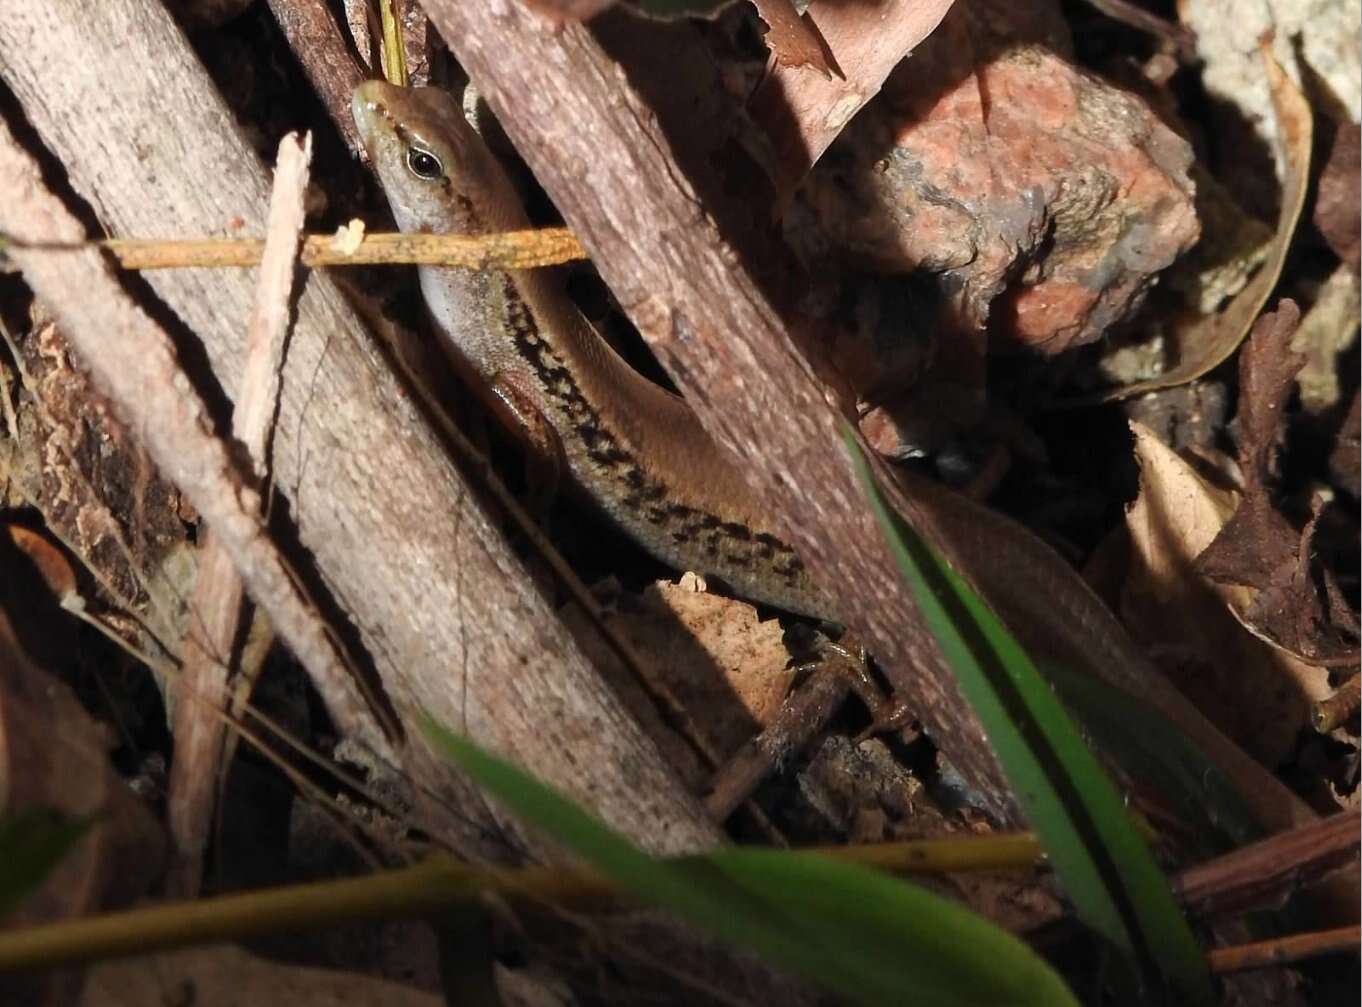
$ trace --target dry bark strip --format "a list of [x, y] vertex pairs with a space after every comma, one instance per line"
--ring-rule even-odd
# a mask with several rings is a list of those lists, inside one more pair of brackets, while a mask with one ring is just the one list
[[1183, 872], [1175, 881], [1175, 891], [1182, 904], [1195, 914], [1224, 917], [1284, 903], [1290, 895], [1338, 867], [1356, 863], [1359, 851], [1359, 823], [1356, 809], [1253, 843]]
[[[215, 533], [210, 532], [204, 546], [192, 603], [181, 676], [175, 684], [174, 736], [175, 752], [171, 765], [166, 813], [176, 852], [167, 890], [182, 897], [198, 895], [218, 783], [225, 755], [227, 684], [232, 668], [232, 651], [243, 614], [244, 585]], [[253, 468], [253, 488], [259, 489], [268, 477], [268, 450], [272, 435], [300, 240], [304, 221], [304, 201], [312, 155], [311, 133], [301, 143], [295, 134], [286, 135], [279, 147], [268, 219], [268, 231], [258, 279], [256, 303], [251, 318], [244, 378], [233, 415], [233, 434], [245, 446]]]
[[1015, 823], [1002, 772], [916, 613], [863, 499], [841, 440], [839, 416], [792, 342], [783, 321], [706, 214], [690, 182], [682, 175], [655, 118], [583, 25], [553, 24], [512, 0], [471, 4], [448, 0], [426, 0], [427, 12], [596, 263], [610, 287], [717, 441], [742, 462], [818, 581], [844, 602], [846, 615], [886, 668], [893, 685], [911, 700], [954, 764], [993, 812]]
[[[319, 584], [349, 617], [396, 707], [408, 715], [419, 708], [498, 751], [593, 807], [602, 817], [652, 850], [677, 851], [712, 845], [720, 834], [604, 686], [483, 514], [329, 278], [313, 273], [301, 294], [282, 384], [273, 470], [301, 544], [310, 554]], [[208, 78], [159, 2], [118, 0], [92, 5], [73, 0], [14, 8], [0, 23], [0, 71], [42, 139], [66, 166], [72, 183], [113, 233], [138, 237], [222, 233], [235, 218], [248, 233], [263, 233], [268, 179]], [[199, 338], [220, 387], [239, 388], [253, 290], [249, 273], [187, 270], [146, 275], [157, 296]], [[411, 733], [402, 756], [405, 771], [432, 795], [428, 824], [462, 853], [477, 857], [506, 856], [505, 825]], [[53, 269], [48, 300], [82, 297], [77, 274]]]

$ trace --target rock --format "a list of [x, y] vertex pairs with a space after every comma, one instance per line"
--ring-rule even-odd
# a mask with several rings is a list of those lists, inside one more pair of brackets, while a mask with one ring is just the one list
[[996, 0], [961, 0], [934, 35], [893, 73], [879, 99], [854, 122], [811, 177], [804, 195], [834, 248], [886, 271], [934, 273], [945, 303], [945, 335], [972, 337], [982, 353], [984, 333], [1049, 354], [1098, 340], [1109, 327], [1130, 316], [1160, 271], [1198, 240], [1191, 179], [1192, 148], [1137, 97], [1076, 68], [1066, 60], [1067, 41], [1061, 21], [1038, 16], [1031, 4], [1016, 12]]

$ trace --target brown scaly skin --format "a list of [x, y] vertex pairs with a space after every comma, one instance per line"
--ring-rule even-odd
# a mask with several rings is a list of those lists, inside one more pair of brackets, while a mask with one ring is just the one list
[[[737, 469], [715, 446], [683, 400], [637, 374], [604, 343], [568, 300], [557, 276], [543, 271], [478, 272], [422, 265], [421, 286], [431, 313], [457, 363], [494, 397], [491, 405], [523, 430], [537, 427], [552, 431], [552, 444], [527, 434], [541, 452], [564, 461], [572, 480], [634, 540], [667, 564], [720, 578], [744, 597], [804, 615], [835, 618], [791, 547], [776, 535]], [[355, 121], [401, 230], [479, 235], [529, 226], [509, 179], [448, 94], [433, 88], [408, 89], [372, 80], [357, 88], [352, 104]]]

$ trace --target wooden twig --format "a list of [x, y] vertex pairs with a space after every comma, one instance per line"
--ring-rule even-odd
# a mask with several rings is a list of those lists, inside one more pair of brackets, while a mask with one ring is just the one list
[[706, 809], [717, 820], [723, 821], [747, 798], [757, 785], [786, 760], [799, 752], [839, 709], [849, 690], [848, 677], [831, 670], [820, 668], [786, 697], [775, 717], [760, 733], [741, 748], [713, 777], [705, 802]]
[[[588, 908], [619, 897], [619, 888], [590, 869], [566, 867], [480, 868], [448, 858], [436, 857], [414, 866], [366, 876], [212, 897], [190, 905], [175, 903], [0, 933], [0, 973], [47, 968], [225, 939], [241, 940], [306, 927], [341, 924], [357, 920], [407, 917], [435, 913], [491, 895], [531, 905]], [[1032, 867], [1043, 857], [1038, 841], [1029, 833], [958, 839], [939, 839], [808, 850], [830, 859], [903, 874], [936, 874]]]
[[268, 0], [270, 9], [325, 107], [333, 113], [333, 122], [352, 150], [359, 150], [361, 145], [351, 117], [347, 114], [351, 94], [365, 76], [348, 46], [326, 0]]
[[[223, 768], [228, 676], [243, 613], [244, 586], [217, 534], [210, 530], [202, 555], [191, 604], [181, 673], [175, 685], [174, 740], [166, 815], [176, 850], [166, 888], [173, 895], [192, 898], [198, 894], [218, 783]], [[291, 133], [280, 144], [268, 221], [268, 233], [257, 286], [256, 306], [251, 318], [242, 388], [233, 415], [233, 434], [245, 447], [254, 469], [253, 487], [258, 490], [266, 482], [269, 443], [273, 429], [296, 262], [304, 218], [304, 200], [312, 151], [310, 133], [302, 143]]]
[[1208, 965], [1213, 973], [1221, 974], [1252, 969], [1278, 966], [1331, 953], [1349, 952], [1356, 955], [1362, 942], [1362, 927], [1354, 925], [1329, 930], [1293, 935], [1255, 943], [1211, 950], [1207, 955]]
[[[554, 228], [477, 236], [381, 233], [366, 235], [351, 247], [344, 235], [309, 235], [304, 238], [299, 261], [307, 267], [408, 263], [458, 266], [473, 269], [513, 269], [549, 266], [586, 258], [576, 238], [566, 229]], [[110, 251], [124, 268], [143, 270], [192, 267], [250, 267], [260, 262], [265, 242], [254, 238], [212, 238], [192, 240], [110, 239], [99, 243]]]
[[1204, 915], [1239, 914], [1258, 907], [1280, 903], [1295, 891], [1332, 870], [1354, 861], [1359, 852], [1359, 815], [1354, 811], [1333, 816], [1249, 845], [1185, 871], [1174, 880], [1175, 892], [1189, 912]]

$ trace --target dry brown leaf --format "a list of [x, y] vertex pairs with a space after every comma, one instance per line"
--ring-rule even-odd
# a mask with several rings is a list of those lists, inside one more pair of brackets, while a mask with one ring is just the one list
[[1315, 226], [1338, 257], [1356, 273], [1362, 260], [1362, 251], [1359, 247], [1362, 229], [1362, 201], [1359, 190], [1362, 167], [1362, 128], [1357, 123], [1345, 122], [1336, 131], [1328, 158], [1321, 172], [1313, 215]]
[[938, 25], [955, 0], [886, 0], [874, 5], [849, 4], [830, 0], [814, 0], [803, 17], [816, 31], [833, 73], [811, 64], [774, 65], [748, 103], [753, 119], [767, 131], [776, 154], [772, 179], [782, 204], [856, 113], [878, 93], [890, 71]]
[[1122, 591], [1121, 612], [1135, 635], [1158, 657], [1175, 682], [1224, 731], [1270, 767], [1287, 756], [1299, 730], [1309, 724], [1310, 704], [1329, 693], [1326, 670], [1301, 662], [1256, 638], [1242, 626], [1230, 609], [1246, 607], [1251, 600], [1248, 588], [1212, 583], [1197, 571], [1196, 560], [1237, 510], [1239, 494], [1215, 486], [1138, 424], [1132, 424], [1141, 472], [1141, 492], [1126, 516], [1131, 539], [1131, 569]]
[[1106, 402], [1193, 381], [1213, 369], [1229, 357], [1247, 335], [1277, 283], [1299, 221], [1308, 186], [1313, 127], [1311, 108], [1300, 90], [1282, 70], [1265, 41], [1261, 49], [1279, 125], [1286, 171], [1275, 235], [1265, 261], [1251, 281], [1217, 314], [1197, 317], [1176, 327], [1172, 335], [1179, 352], [1178, 363], [1159, 377], [1114, 389], [1099, 397]]
[[1272, 497], [1279, 447], [1284, 434], [1284, 412], [1305, 358], [1291, 349], [1301, 314], [1293, 301], [1283, 300], [1277, 311], [1261, 317], [1240, 358], [1239, 444], [1238, 461], [1244, 484], [1243, 498], [1233, 516], [1197, 560], [1198, 573], [1218, 583], [1239, 586], [1246, 592], [1232, 604], [1232, 612], [1253, 635], [1299, 660], [1314, 663], [1336, 663], [1356, 655], [1356, 620], [1345, 615], [1340, 626], [1331, 599], [1341, 596], [1328, 570], [1314, 571], [1310, 559], [1315, 519], [1301, 533], [1276, 509]]
[[767, 26], [766, 41], [779, 65], [787, 67], [810, 67], [829, 77], [832, 73], [821, 37], [809, 19], [800, 14], [792, 0], [753, 0], [760, 16]]

